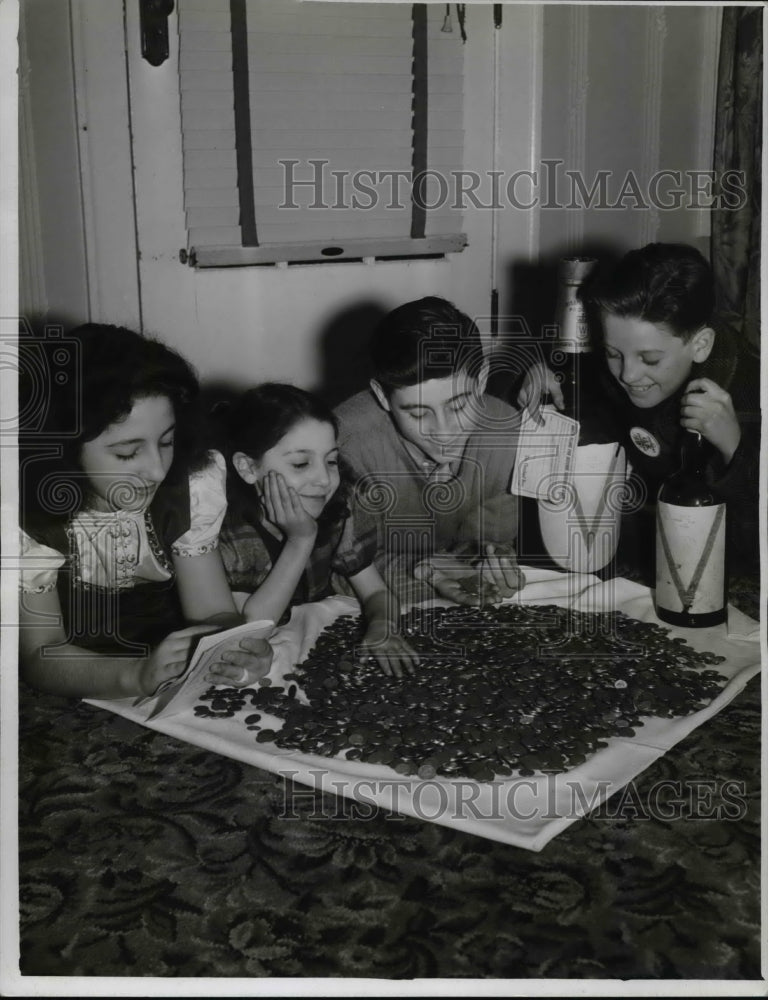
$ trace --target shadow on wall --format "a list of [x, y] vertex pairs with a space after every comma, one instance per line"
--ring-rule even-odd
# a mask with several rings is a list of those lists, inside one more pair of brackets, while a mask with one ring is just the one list
[[52, 387], [56, 385], [59, 396], [69, 393], [71, 400], [70, 411], [75, 415], [80, 411], [76, 401], [81, 377], [79, 346], [68, 334], [81, 324], [74, 321], [67, 315], [38, 314], [28, 313], [19, 318], [15, 355], [6, 352], [11, 345], [3, 344], [3, 365], [11, 369], [16, 369], [18, 377], [18, 414], [7, 413], [4, 418], [5, 428], [18, 427], [19, 433], [26, 437], [55, 440], [63, 435], [69, 437], [78, 428], [57, 426], [57, 417], [51, 408]]
[[[387, 313], [386, 309], [374, 303], [363, 303], [339, 312], [318, 331], [317, 338], [320, 367], [313, 385], [307, 388], [321, 396], [326, 403], [334, 407], [352, 395], [368, 387], [371, 374], [369, 347], [374, 329]], [[220, 419], [225, 416], [228, 405], [238, 397], [243, 388], [230, 381], [211, 381], [203, 378], [201, 389], [202, 409], [211, 422], [215, 441]], [[253, 386], [263, 380], [254, 380]]]
[[622, 249], [593, 241], [576, 249], [557, 248], [534, 263], [515, 261], [510, 262], [505, 279], [512, 288], [511, 304], [507, 315], [499, 317], [498, 338], [495, 346], [488, 389], [495, 395], [510, 402], [514, 402], [522, 379], [532, 364], [539, 360], [545, 360], [554, 337], [555, 312], [558, 292], [558, 267], [562, 257], [595, 257], [601, 266], [611, 265], [624, 254]]
[[339, 312], [327, 322], [318, 334], [318, 340], [321, 368], [313, 388], [329, 405], [334, 406], [367, 387], [371, 376], [369, 349], [374, 330], [389, 310], [373, 302], [364, 302]]

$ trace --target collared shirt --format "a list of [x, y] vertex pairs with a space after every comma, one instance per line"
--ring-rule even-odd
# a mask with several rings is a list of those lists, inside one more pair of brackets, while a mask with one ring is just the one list
[[419, 465], [426, 479], [433, 481], [447, 481], [455, 477], [459, 462], [453, 461], [439, 463], [428, 457], [418, 449], [416, 445], [404, 438], [400, 438], [402, 445], [411, 458]]

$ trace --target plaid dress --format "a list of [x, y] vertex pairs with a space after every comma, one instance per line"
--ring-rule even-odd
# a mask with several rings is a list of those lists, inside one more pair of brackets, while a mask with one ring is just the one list
[[[354, 504], [352, 510], [345, 504], [332, 501], [319, 520], [316, 542], [290, 603], [294, 605], [318, 601], [336, 592], [346, 592], [343, 582], [334, 580], [334, 576], [349, 579], [373, 563], [376, 550], [375, 525]], [[282, 551], [285, 541], [278, 529], [262, 518], [258, 503], [247, 504], [235, 503], [228, 508], [219, 537], [219, 547], [231, 591], [253, 593], [262, 585]]]

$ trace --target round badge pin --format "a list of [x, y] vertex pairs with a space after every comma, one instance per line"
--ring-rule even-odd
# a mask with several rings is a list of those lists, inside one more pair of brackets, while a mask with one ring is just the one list
[[656, 457], [661, 453], [661, 448], [657, 439], [644, 427], [632, 427], [629, 433], [632, 441], [636, 448], [643, 454], [650, 457]]

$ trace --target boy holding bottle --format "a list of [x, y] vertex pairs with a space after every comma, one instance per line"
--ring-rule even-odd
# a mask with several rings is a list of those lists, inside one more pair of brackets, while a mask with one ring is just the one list
[[[699, 252], [688, 245], [655, 243], [627, 253], [610, 271], [594, 274], [582, 288], [583, 300], [596, 317], [595, 331], [606, 362], [599, 385], [610, 407], [645, 503], [636, 517], [624, 517], [618, 560], [619, 567], [627, 563], [651, 583], [655, 500], [662, 482], [679, 467], [681, 443], [687, 430], [698, 432], [708, 446], [707, 477], [727, 504], [730, 564], [749, 571], [756, 567], [759, 553], [758, 520], [759, 423], [739, 416], [739, 404], [745, 396], [744, 372], [738, 372], [736, 353], [717, 348], [717, 335], [712, 323], [714, 291], [711, 267]], [[530, 370], [518, 395], [518, 405], [534, 409], [543, 394], [549, 393], [556, 408], [563, 409], [563, 397], [553, 373], [540, 364]]]

